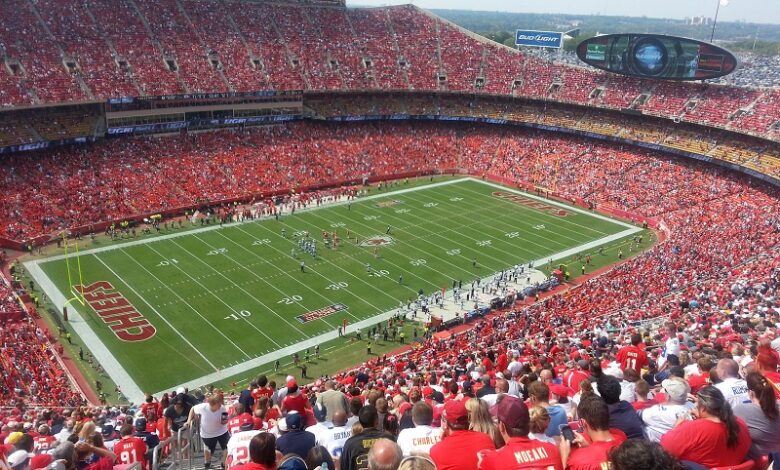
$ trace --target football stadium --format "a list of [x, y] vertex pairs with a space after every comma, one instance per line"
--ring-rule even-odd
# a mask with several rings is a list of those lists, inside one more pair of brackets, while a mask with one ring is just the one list
[[[758, 31], [740, 41], [715, 40], [717, 28], [742, 32], [740, 21], [718, 23], [718, 14], [736, 6], [720, 0], [713, 18], [687, 18], [647, 33], [654, 19], [596, 15], [520, 14], [349, 4], [342, 0], [2, 0], [0, 15], [0, 470], [137, 470], [434, 469], [769, 469], [780, 456], [780, 53], [763, 53]], [[777, 26], [760, 24], [769, 48]]]

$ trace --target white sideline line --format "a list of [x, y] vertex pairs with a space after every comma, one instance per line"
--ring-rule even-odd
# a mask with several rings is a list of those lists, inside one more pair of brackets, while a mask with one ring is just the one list
[[[80, 251], [79, 255], [87, 255], [124, 248], [196, 234], [229, 227], [238, 224], [248, 224], [264, 220], [273, 219], [273, 216], [265, 216], [254, 219], [250, 219], [240, 222], [231, 222], [226, 226], [215, 225], [187, 230], [182, 232], [155, 236], [155, 238], [141, 239]], [[392, 196], [469, 181], [474, 179], [467, 177], [454, 179], [385, 193], [380, 193], [358, 198], [350, 201], [345, 200], [302, 209], [296, 209], [296, 213], [303, 213], [321, 209], [346, 205], [351, 202], [357, 204], [367, 201]], [[25, 262], [41, 264], [66, 258], [67, 255], [61, 254], [32, 261]], [[289, 217], [291, 214], [287, 213], [282, 217]]]
[[[298, 342], [284, 348], [204, 376], [166, 389], [155, 394], [156, 396], [179, 387], [185, 387], [192, 389], [217, 382], [273, 362], [300, 351], [338, 338], [337, 330]], [[628, 224], [622, 224], [628, 227], [627, 230], [598, 239], [537, 260], [533, 261], [534, 266], [541, 265], [551, 260], [556, 261], [567, 258], [579, 252], [604, 244], [612, 242], [643, 230], [638, 227], [634, 227]], [[344, 336], [354, 332], [358, 329], [363, 329], [388, 319], [397, 314], [399, 310], [395, 309], [372, 317], [347, 326]]]
[[[366, 201], [470, 181], [479, 183], [517, 194], [571, 211], [583, 214], [623, 226], [626, 230], [533, 261], [534, 266], [567, 258], [576, 253], [617, 240], [626, 236], [642, 231], [639, 227], [596, 213], [490, 182], [471, 177], [466, 177], [383, 193], [378, 193], [351, 201], [341, 201], [295, 211], [301, 213]], [[71, 306], [69, 312], [73, 328], [87, 345], [115, 383], [121, 387], [123, 393], [131, 402], [140, 403], [145, 395], [80, 314], [75, 306]], [[318, 344], [338, 338], [337, 330], [294, 343], [281, 349], [217, 371], [157, 393], [157, 395], [181, 386], [194, 388], [237, 375]], [[23, 263], [31, 276], [51, 299], [57, 309], [61, 311], [65, 305], [66, 299], [44, 271], [40, 268], [41, 264], [64, 259], [67, 255], [57, 255], [43, 259], [27, 261]], [[96, 254], [108, 251], [217, 230], [224, 227], [217, 225], [193, 229], [177, 233], [162, 235], [149, 239], [141, 239], [82, 251], [80, 255]], [[399, 312], [394, 309], [349, 325], [344, 335], [388, 319]], [[259, 221], [255, 219], [237, 223], [251, 223]], [[272, 219], [272, 215], [259, 219]]]
[[[89, 325], [84, 319], [74, 305], [69, 305], [69, 323], [77, 334], [92, 352], [95, 357], [109, 375], [112, 381], [120, 387], [124, 395], [132, 402], [139, 403], [143, 400], [144, 394], [135, 382], [106, 346], [97, 336]], [[40, 267], [38, 262], [29, 261], [23, 264], [30, 275], [49, 297], [57, 309], [62, 312], [67, 300], [57, 287], [53, 283], [45, 272]]]

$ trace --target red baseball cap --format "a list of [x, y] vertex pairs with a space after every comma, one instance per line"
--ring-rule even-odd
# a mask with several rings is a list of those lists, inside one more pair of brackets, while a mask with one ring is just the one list
[[501, 400], [495, 407], [495, 414], [498, 420], [504, 423], [507, 428], [522, 428], [530, 422], [530, 415], [527, 405], [519, 399], [511, 396], [504, 396]]
[[293, 379], [288, 381], [287, 382], [286, 386], [289, 388], [295, 387], [297, 386], [297, 382]]
[[468, 421], [468, 412], [465, 405], [465, 402], [460, 400], [451, 400], [446, 402], [444, 406], [444, 412], [443, 417], [446, 421], [451, 422], [464, 422]]

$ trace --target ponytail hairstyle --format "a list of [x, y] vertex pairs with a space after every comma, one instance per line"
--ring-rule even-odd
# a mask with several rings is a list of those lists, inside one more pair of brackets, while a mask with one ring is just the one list
[[727, 447], [732, 448], [737, 445], [739, 431], [739, 427], [730, 405], [726, 400], [721, 391], [712, 385], [709, 385], [702, 388], [697, 395], [699, 407], [704, 409], [708, 414], [718, 418], [721, 422], [725, 424], [727, 432]]
[[759, 401], [760, 407], [764, 414], [772, 421], [776, 421], [780, 416], [780, 412], [778, 411], [774, 388], [763, 375], [757, 372], [752, 372], [747, 375], [746, 380], [748, 389], [755, 394]]

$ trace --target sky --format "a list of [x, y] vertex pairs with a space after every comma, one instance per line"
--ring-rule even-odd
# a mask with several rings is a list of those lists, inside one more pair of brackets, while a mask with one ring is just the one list
[[[643, 16], [659, 18], [674, 18], [681, 19], [686, 17], [701, 16], [713, 17], [719, 0], [482, 0], [478, 1], [468, 0], [395, 0], [347, 0], [347, 6], [377, 6], [413, 3], [420, 7], [430, 9], [452, 9], [538, 13], [597, 14], [615, 16]], [[728, 0], [728, 5], [720, 8], [718, 21], [743, 21], [761, 23], [780, 24], [780, 0]]]

